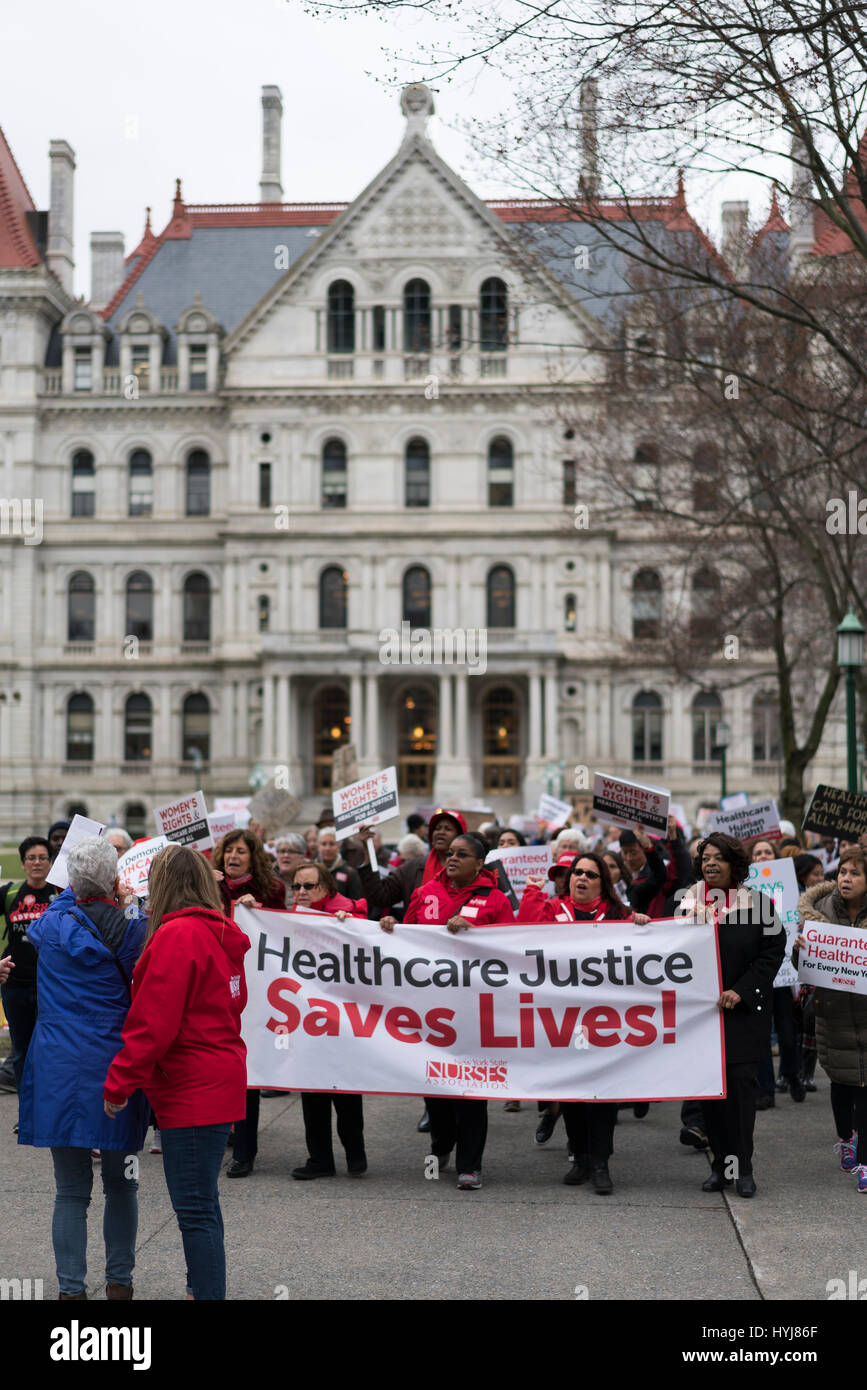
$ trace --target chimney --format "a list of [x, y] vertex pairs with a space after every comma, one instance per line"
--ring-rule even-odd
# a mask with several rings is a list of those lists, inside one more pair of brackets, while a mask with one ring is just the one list
[[723, 201], [721, 212], [722, 222], [721, 252], [735, 276], [739, 277], [745, 273], [748, 247], [749, 202], [745, 201]]
[[789, 254], [792, 267], [796, 266], [810, 250], [814, 243], [814, 208], [812, 200], [812, 178], [805, 144], [793, 134], [791, 148], [792, 173], [791, 180], [791, 194], [789, 208], [789, 221], [791, 228], [789, 244]]
[[283, 190], [281, 180], [281, 126], [283, 107], [280, 89], [273, 85], [267, 85], [262, 88], [261, 104], [262, 108], [262, 175], [260, 183], [260, 202], [282, 202]]
[[581, 132], [581, 193], [586, 198], [597, 198], [599, 190], [598, 157], [598, 82], [591, 78], [582, 82], [580, 92]]
[[105, 308], [125, 277], [124, 255], [124, 236], [122, 232], [104, 232], [92, 232], [90, 240], [91, 260], [91, 307], [98, 309]]
[[74, 176], [75, 162], [74, 151], [65, 140], [52, 140], [49, 147], [50, 169], [50, 204], [46, 261], [50, 269], [58, 278], [66, 291], [71, 294], [73, 290], [74, 264], [73, 240], [74, 236]]

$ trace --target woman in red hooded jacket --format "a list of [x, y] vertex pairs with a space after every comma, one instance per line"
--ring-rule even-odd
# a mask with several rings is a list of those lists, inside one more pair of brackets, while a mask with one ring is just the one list
[[[452, 934], [473, 927], [514, 922], [514, 914], [507, 896], [496, 886], [496, 875], [483, 867], [488, 847], [474, 834], [460, 834], [452, 840], [447, 855], [444, 880], [433, 878], [421, 884], [412, 895], [403, 922], [445, 925]], [[452, 1149], [456, 1148], [459, 1190], [476, 1190], [482, 1186], [481, 1167], [487, 1131], [487, 1101], [483, 1099], [453, 1099], [428, 1096], [426, 1102], [430, 1123], [431, 1146], [440, 1171], [447, 1165]], [[395, 919], [384, 917], [380, 924], [385, 931], [394, 930]]]
[[141, 1087], [155, 1110], [162, 1135], [165, 1178], [182, 1237], [187, 1267], [188, 1290], [196, 1300], [225, 1300], [225, 1252], [217, 1180], [231, 1124], [245, 1113], [246, 1051], [241, 1035], [241, 1014], [247, 998], [243, 961], [250, 942], [221, 911], [220, 894], [210, 865], [196, 850], [172, 844], [155, 855], [149, 878], [149, 937], [133, 973], [130, 1009], [122, 1032], [123, 1046], [109, 1068], [104, 1090], [105, 1112], [114, 1118]]

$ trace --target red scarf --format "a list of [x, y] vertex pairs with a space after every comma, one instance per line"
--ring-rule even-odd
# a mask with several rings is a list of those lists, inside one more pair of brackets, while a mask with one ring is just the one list
[[[727, 911], [732, 904], [737, 893], [736, 887], [725, 890], [710, 889], [715, 895], [721, 891], [725, 891], [725, 907], [721, 910], [717, 902], [712, 905], [710, 918], [705, 917], [706, 923], [709, 919], [715, 927], [719, 925], [721, 913]], [[700, 902], [704, 907], [708, 906], [707, 898], [708, 888], [705, 881], [701, 880]]]
[[232, 878], [227, 876], [225, 880], [229, 887], [233, 889], [251, 882], [252, 880], [252, 873], [248, 873], [236, 878]]
[[421, 883], [425, 883], [434, 878], [444, 879], [444, 865], [441, 864], [436, 851], [431, 850], [428, 855], [426, 860]]

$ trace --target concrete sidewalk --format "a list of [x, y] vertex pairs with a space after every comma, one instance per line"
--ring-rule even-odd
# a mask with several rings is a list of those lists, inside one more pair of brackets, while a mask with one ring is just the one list
[[[561, 1184], [568, 1167], [562, 1121], [546, 1147], [535, 1147], [536, 1105], [506, 1115], [501, 1102], [491, 1102], [483, 1190], [460, 1193], [451, 1167], [438, 1180], [425, 1179], [426, 1138], [414, 1130], [423, 1105], [413, 1098], [365, 1098], [368, 1175], [348, 1180], [338, 1142], [338, 1176], [305, 1184], [291, 1180], [290, 1169], [306, 1159], [299, 1097], [262, 1100], [259, 1157], [251, 1177], [220, 1183], [228, 1257], [230, 1299], [634, 1299], [826, 1299], [828, 1280], [867, 1276], [867, 1195], [859, 1196], [853, 1176], [841, 1174], [834, 1152], [827, 1078], [820, 1072], [819, 1090], [799, 1106], [780, 1095], [776, 1109], [757, 1115], [755, 1174], [759, 1192], [753, 1200], [701, 1193], [709, 1161], [679, 1143], [679, 1105], [655, 1104], [643, 1121], [622, 1110], [611, 1168], [616, 1191], [607, 1198]], [[0, 1152], [5, 1200], [0, 1235], [0, 1278], [42, 1278], [47, 1300], [57, 1293], [50, 1234], [54, 1188], [49, 1151], [18, 1146], [12, 1133], [18, 1098], [0, 1094]], [[137, 1299], [175, 1300], [184, 1297], [184, 1267], [180, 1237], [164, 1184], [161, 1158], [144, 1153], [141, 1160], [140, 1219], [135, 1285]], [[97, 1173], [90, 1215], [90, 1293], [102, 1298], [101, 1189]]]

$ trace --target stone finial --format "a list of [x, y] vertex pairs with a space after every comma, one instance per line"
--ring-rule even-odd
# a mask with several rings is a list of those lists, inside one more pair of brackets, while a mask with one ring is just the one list
[[417, 134], [423, 138], [428, 138], [427, 125], [429, 119], [434, 113], [435, 108], [432, 93], [424, 83], [412, 83], [402, 89], [400, 100], [401, 110], [407, 121], [405, 139]]

